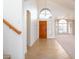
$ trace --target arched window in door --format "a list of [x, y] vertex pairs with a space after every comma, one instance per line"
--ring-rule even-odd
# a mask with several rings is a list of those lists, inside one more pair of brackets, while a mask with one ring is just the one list
[[50, 9], [46, 8], [43, 8], [40, 12], [39, 18], [43, 19], [47, 19], [51, 17], [52, 15]]
[[58, 28], [59, 33], [67, 33], [67, 21], [62, 19], [61, 21], [60, 19], [58, 24], [59, 30]]

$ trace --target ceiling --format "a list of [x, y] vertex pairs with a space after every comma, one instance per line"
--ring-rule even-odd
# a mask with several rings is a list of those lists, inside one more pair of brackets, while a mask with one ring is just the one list
[[[74, 10], [75, 6], [75, 0], [51, 0], [49, 1], [54, 2], [61, 5], [70, 9]], [[24, 0], [27, 1], [29, 0]]]
[[50, 1], [55, 2], [61, 5], [70, 9], [74, 9], [75, 7], [75, 0], [52, 0]]

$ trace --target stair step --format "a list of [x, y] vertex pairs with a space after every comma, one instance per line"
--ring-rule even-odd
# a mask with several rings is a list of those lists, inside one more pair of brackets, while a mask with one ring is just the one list
[[11, 55], [5, 55], [4, 54], [3, 59], [11, 59], [10, 56]]

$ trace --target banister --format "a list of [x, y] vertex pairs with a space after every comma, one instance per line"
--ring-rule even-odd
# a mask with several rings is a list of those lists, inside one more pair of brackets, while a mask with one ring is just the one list
[[21, 31], [20, 31], [11, 24], [5, 19], [3, 19], [3, 22], [11, 29], [15, 32], [20, 35], [21, 33]]

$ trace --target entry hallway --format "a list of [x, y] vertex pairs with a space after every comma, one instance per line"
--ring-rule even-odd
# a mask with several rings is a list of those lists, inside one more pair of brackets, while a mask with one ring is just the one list
[[39, 41], [38, 39], [32, 47], [28, 47], [28, 50], [26, 55], [26, 59], [71, 59], [71, 58], [61, 46], [57, 41], [56, 39], [39, 39]]

